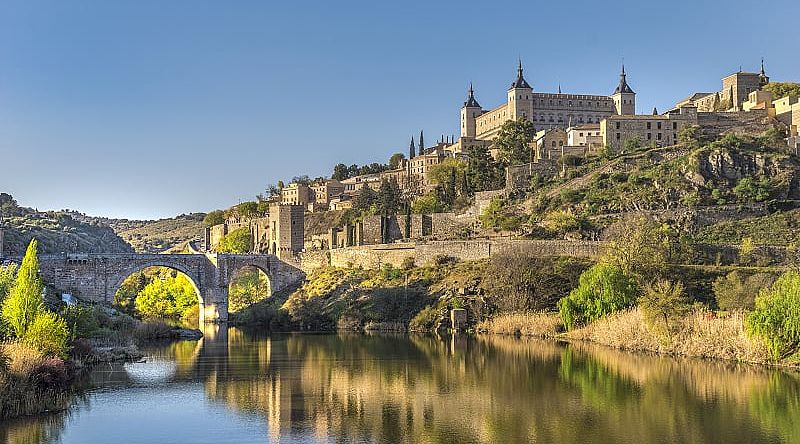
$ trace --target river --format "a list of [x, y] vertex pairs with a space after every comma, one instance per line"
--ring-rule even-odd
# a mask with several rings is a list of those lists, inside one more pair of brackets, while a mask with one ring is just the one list
[[464, 337], [340, 334], [249, 334], [236, 329], [207, 331], [204, 339], [146, 348], [147, 362], [98, 366], [86, 379], [86, 388], [65, 412], [1, 422], [0, 441], [17, 444], [161, 443], [529, 443], [757, 443], [800, 442], [800, 376], [792, 372], [746, 365], [633, 354], [590, 345], [492, 336]]

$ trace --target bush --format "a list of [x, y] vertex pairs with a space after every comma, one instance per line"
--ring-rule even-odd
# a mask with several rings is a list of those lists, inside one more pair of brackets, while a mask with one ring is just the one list
[[408, 328], [411, 331], [430, 332], [434, 330], [439, 323], [441, 310], [437, 308], [433, 305], [421, 309], [410, 321]]
[[151, 281], [138, 295], [135, 301], [136, 310], [146, 317], [165, 317], [178, 319], [191, 307], [198, 304], [198, 297], [195, 288], [189, 279], [184, 275], [180, 274], [176, 277], [168, 277]]
[[23, 338], [24, 342], [36, 347], [44, 353], [49, 356], [65, 357], [67, 352], [67, 346], [69, 338], [69, 330], [63, 319], [51, 312], [42, 310], [37, 316], [26, 332]]
[[773, 358], [779, 360], [796, 352], [800, 343], [800, 274], [796, 271], [787, 271], [768, 289], [762, 290], [755, 299], [755, 309], [746, 317], [746, 326], [749, 334], [763, 338]]
[[172, 336], [172, 327], [163, 320], [157, 319], [153, 319], [140, 323], [136, 328], [134, 332], [134, 338], [140, 341], [155, 340], [169, 338]]
[[251, 232], [246, 226], [232, 231], [222, 238], [216, 248], [217, 252], [224, 253], [240, 254], [252, 251], [253, 247], [253, 241]]
[[717, 305], [721, 310], [749, 310], [754, 308], [756, 295], [763, 289], [771, 285], [775, 279], [771, 274], [759, 273], [748, 276], [738, 271], [734, 271], [725, 276], [717, 278], [712, 285]]
[[77, 338], [90, 338], [93, 332], [100, 328], [100, 324], [96, 316], [97, 312], [90, 307], [78, 305], [65, 306], [61, 311], [61, 317], [69, 328], [70, 336], [70, 340], [74, 341]]
[[381, 275], [383, 279], [389, 281], [401, 279], [404, 275], [403, 270], [392, 267], [394, 266], [390, 263], [385, 263], [381, 268]]
[[415, 266], [415, 262], [414, 257], [409, 256], [409, 257], [404, 258], [401, 264], [401, 269], [408, 271], [409, 270], [413, 269]]
[[600, 263], [593, 266], [581, 274], [578, 287], [567, 296], [558, 301], [559, 314], [565, 326], [569, 330], [593, 321], [609, 313], [629, 307], [635, 302], [636, 286], [634, 282], [619, 266], [607, 263]]
[[645, 322], [650, 329], [658, 334], [666, 334], [667, 337], [671, 337], [676, 328], [675, 320], [681, 318], [689, 311], [690, 307], [688, 301], [684, 296], [684, 286], [679, 282], [675, 283], [664, 280], [660, 280], [653, 284], [646, 286], [644, 294], [639, 299], [639, 305], [642, 311]]

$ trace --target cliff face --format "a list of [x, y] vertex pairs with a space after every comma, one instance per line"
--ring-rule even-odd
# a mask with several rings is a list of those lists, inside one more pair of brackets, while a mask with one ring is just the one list
[[708, 186], [708, 184], [726, 182], [729, 186], [733, 186], [743, 178], [768, 178], [775, 184], [772, 197], [778, 199], [800, 199], [800, 163], [797, 158], [788, 155], [773, 153], [761, 153], [749, 152], [732, 149], [716, 149], [696, 153], [695, 157], [696, 167], [689, 170], [685, 177], [698, 187]]

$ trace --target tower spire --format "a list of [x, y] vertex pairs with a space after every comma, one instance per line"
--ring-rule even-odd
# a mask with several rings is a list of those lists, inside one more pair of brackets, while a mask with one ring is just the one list
[[521, 61], [521, 57], [518, 62], [517, 74], [517, 78], [511, 85], [510, 89], [519, 88], [525, 88], [532, 89], [531, 87], [524, 78], [523, 73], [523, 69]]
[[464, 102], [464, 107], [469, 107], [480, 108], [480, 106], [474, 96], [474, 92], [472, 83], [471, 81], [469, 85], [467, 101]]
[[560, 82], [558, 85], [558, 94], [561, 94], [562, 92]]

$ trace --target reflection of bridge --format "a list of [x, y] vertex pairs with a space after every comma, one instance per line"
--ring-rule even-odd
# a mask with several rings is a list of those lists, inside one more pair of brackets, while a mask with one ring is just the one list
[[226, 322], [228, 317], [228, 286], [238, 271], [245, 267], [255, 267], [264, 272], [269, 279], [271, 291], [280, 291], [302, 279], [304, 275], [297, 265], [280, 259], [273, 255], [255, 254], [62, 254], [40, 256], [40, 269], [44, 282], [61, 291], [68, 292], [85, 301], [104, 303], [112, 303], [116, 292], [124, 280], [133, 273], [154, 266], [167, 267], [185, 274], [193, 283], [199, 295], [201, 324], [211, 322]]

